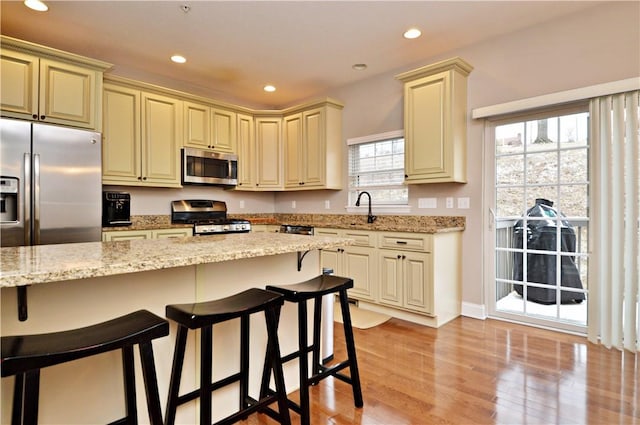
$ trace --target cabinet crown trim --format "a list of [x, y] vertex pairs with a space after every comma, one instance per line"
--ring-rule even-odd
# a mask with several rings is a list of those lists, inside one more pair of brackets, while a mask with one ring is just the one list
[[460, 57], [456, 57], [445, 60], [402, 73], [395, 76], [396, 79], [404, 82], [446, 71], [453, 70], [460, 72], [464, 76], [468, 76], [473, 69], [473, 66]]
[[2, 35], [0, 38], [0, 43], [3, 49], [7, 48], [25, 53], [35, 54], [43, 58], [61, 60], [74, 64], [80, 64], [86, 67], [102, 72], [113, 67], [113, 64], [99, 60], [90, 58], [72, 53], [48, 47]]

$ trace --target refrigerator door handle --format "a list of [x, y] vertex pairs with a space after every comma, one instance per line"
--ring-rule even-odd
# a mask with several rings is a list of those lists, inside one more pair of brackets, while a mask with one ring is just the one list
[[39, 245], [41, 241], [40, 234], [40, 154], [34, 154], [33, 179], [33, 189], [34, 193], [33, 214], [33, 228], [34, 244]]
[[24, 195], [18, 198], [22, 201], [24, 228], [24, 245], [26, 246], [31, 245], [31, 183], [30, 185], [31, 177], [31, 155], [28, 153], [24, 153], [24, 173], [23, 177], [24, 187]]

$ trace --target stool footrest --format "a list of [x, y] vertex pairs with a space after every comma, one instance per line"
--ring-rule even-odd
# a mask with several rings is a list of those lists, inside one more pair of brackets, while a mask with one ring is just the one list
[[[212, 383], [210, 385], [207, 389], [210, 391], [215, 391], [220, 389], [226, 386], [239, 381], [241, 377], [241, 373], [237, 373], [228, 377]], [[178, 406], [186, 403], [196, 399], [199, 397], [200, 392], [199, 388], [188, 393], [183, 394], [178, 396], [176, 405]]]

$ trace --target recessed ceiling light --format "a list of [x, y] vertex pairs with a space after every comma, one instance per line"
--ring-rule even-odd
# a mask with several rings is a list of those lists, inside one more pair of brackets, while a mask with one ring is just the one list
[[267, 92], [275, 92], [276, 90], [275, 86], [271, 85], [265, 85], [263, 89]]
[[404, 33], [404, 37], [408, 39], [414, 39], [420, 37], [421, 33], [421, 32], [419, 29], [415, 28], [411, 28]]
[[180, 55], [173, 55], [171, 58], [172, 61], [176, 63], [180, 63], [181, 64], [186, 62], [186, 58]]
[[352, 69], [360, 71], [360, 70], [364, 70], [367, 69], [367, 65], [363, 63], [357, 63], [353, 65], [352, 64]]
[[28, 7], [33, 10], [40, 11], [46, 11], [48, 10], [48, 6], [43, 2], [39, 0], [24, 0], [24, 4]]

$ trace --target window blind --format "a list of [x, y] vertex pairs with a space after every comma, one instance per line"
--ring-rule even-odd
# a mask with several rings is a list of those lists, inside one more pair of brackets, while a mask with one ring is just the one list
[[590, 290], [588, 339], [593, 342], [601, 342], [604, 346], [640, 352], [640, 313], [639, 309], [640, 291], [640, 251], [640, 187], [640, 146], [640, 90], [592, 99], [590, 104], [593, 183], [591, 187], [590, 204], [594, 224], [590, 242], [592, 251], [593, 280], [589, 285]]

